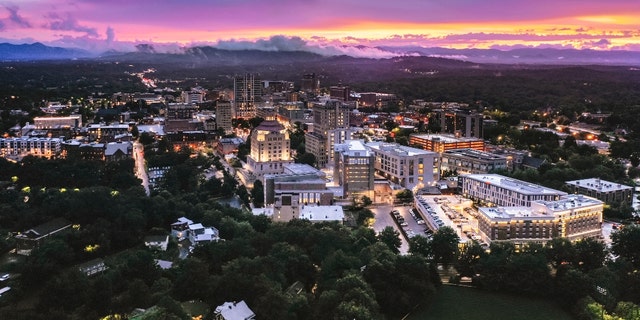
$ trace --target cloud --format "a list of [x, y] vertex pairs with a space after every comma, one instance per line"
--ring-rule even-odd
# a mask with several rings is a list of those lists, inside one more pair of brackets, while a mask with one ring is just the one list
[[9, 15], [8, 20], [18, 27], [27, 28], [31, 28], [31, 24], [24, 18], [19, 15], [18, 12], [19, 8], [16, 6], [5, 6], [5, 8], [9, 13]]
[[106, 41], [107, 45], [110, 45], [115, 39], [115, 33], [114, 29], [109, 26], [106, 30]]
[[52, 30], [67, 31], [72, 31], [84, 33], [89, 36], [94, 37], [98, 37], [97, 29], [86, 26], [80, 25], [76, 19], [68, 13], [64, 16], [61, 16], [56, 13], [50, 13], [47, 17], [52, 20], [43, 26]]

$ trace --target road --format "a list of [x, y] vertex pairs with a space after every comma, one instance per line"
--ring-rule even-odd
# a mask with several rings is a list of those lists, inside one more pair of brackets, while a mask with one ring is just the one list
[[135, 163], [134, 172], [137, 177], [142, 180], [142, 186], [144, 187], [146, 195], [148, 196], [150, 195], [149, 180], [146, 170], [144, 155], [144, 146], [140, 142], [136, 141], [133, 144], [133, 156]]

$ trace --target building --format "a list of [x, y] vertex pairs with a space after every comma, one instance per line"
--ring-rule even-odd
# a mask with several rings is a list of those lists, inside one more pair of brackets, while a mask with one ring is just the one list
[[238, 302], [226, 302], [219, 306], [217, 306], [214, 312], [214, 320], [251, 320], [255, 319], [255, 313], [250, 309], [243, 299], [242, 301]]
[[181, 98], [184, 103], [192, 104], [201, 103], [203, 102], [205, 97], [205, 93], [200, 91], [190, 90], [192, 91], [183, 91], [181, 94]]
[[372, 142], [365, 145], [374, 154], [375, 160], [374, 168], [377, 173], [383, 176], [387, 179], [407, 189], [422, 188], [426, 186], [433, 186], [440, 178], [438, 163], [439, 154], [433, 152], [404, 146], [394, 143]]
[[193, 224], [193, 221], [185, 217], [181, 217], [177, 219], [177, 221], [171, 224], [171, 236], [175, 237], [179, 241], [184, 239], [187, 237], [187, 233], [188, 227], [189, 225]]
[[596, 238], [601, 236], [603, 202], [594, 198], [578, 195], [564, 195], [560, 199], [552, 201], [536, 200], [531, 202], [531, 206], [503, 207], [482, 207], [478, 209], [478, 229], [483, 233], [483, 239], [489, 242], [498, 241], [511, 241], [518, 247], [530, 243], [544, 243], [556, 237], [562, 237], [574, 241], [586, 238]]
[[461, 194], [465, 197], [481, 203], [487, 206], [510, 206], [529, 207], [533, 201], [557, 201], [563, 196], [567, 195], [567, 193], [537, 185], [527, 182], [495, 174], [468, 174], [458, 176], [458, 187]]
[[104, 157], [107, 162], [125, 160], [123, 159], [128, 159], [132, 157], [133, 144], [130, 142], [111, 142], [106, 144], [104, 153]]
[[252, 74], [246, 74], [242, 76], [236, 76], [234, 79], [234, 98], [233, 102], [236, 118], [243, 118], [247, 119], [255, 117], [256, 113], [257, 102], [260, 102], [262, 95], [262, 82], [259, 78]]
[[108, 268], [105, 264], [103, 259], [99, 258], [97, 258], [84, 263], [83, 263], [78, 266], [79, 271], [87, 276], [91, 276], [96, 274], [101, 273], [108, 269]]
[[455, 135], [457, 137], [465, 137], [469, 138], [473, 137], [478, 138], [482, 138], [483, 134], [483, 115], [474, 111], [455, 109], [435, 109], [433, 113], [432, 121], [436, 121], [439, 125], [441, 129], [441, 133], [446, 133]]
[[40, 246], [48, 238], [53, 235], [63, 231], [71, 227], [71, 223], [65, 219], [61, 218], [58, 218], [42, 224], [18, 234], [15, 236], [16, 242], [16, 253], [23, 255], [30, 255], [32, 250]]
[[329, 90], [330, 94], [330, 98], [342, 101], [350, 101], [351, 90], [349, 86], [343, 86], [339, 85], [341, 86], [331, 86]]
[[592, 178], [588, 179], [567, 181], [566, 184], [572, 192], [595, 198], [604, 202], [609, 205], [614, 204], [624, 204], [630, 206], [632, 205], [633, 197], [633, 187], [596, 178]]
[[56, 117], [34, 117], [34, 125], [36, 129], [45, 129], [68, 128], [79, 128], [83, 126], [82, 117], [81, 115], [68, 115], [70, 116]]
[[251, 136], [251, 150], [250, 154], [247, 158], [247, 164], [250, 170], [256, 177], [260, 178], [265, 174], [275, 174], [283, 172], [285, 164], [294, 163], [291, 155], [289, 133], [281, 124], [273, 120], [265, 120], [255, 128]]
[[22, 157], [30, 155], [31, 156], [47, 158], [48, 159], [56, 157], [61, 154], [62, 146], [62, 139], [56, 138], [35, 138], [22, 137], [18, 138], [0, 138], [0, 157]]
[[226, 155], [239, 152], [238, 151], [238, 147], [245, 142], [241, 139], [243, 138], [236, 137], [232, 138], [225, 138], [219, 139], [216, 148], [219, 154], [224, 155]]
[[111, 142], [116, 140], [115, 136], [118, 136], [129, 133], [132, 127], [131, 125], [127, 124], [121, 124], [117, 123], [115, 124], [106, 125], [104, 124], [90, 124], [87, 129], [89, 138], [90, 141], [107, 142]]
[[485, 149], [485, 145], [484, 140], [477, 138], [456, 137], [452, 135], [438, 134], [411, 134], [409, 140], [410, 145], [419, 147], [425, 150], [441, 153], [448, 150], [459, 149], [470, 149], [484, 151]]
[[343, 207], [338, 205], [329, 206], [307, 205], [302, 205], [299, 218], [308, 220], [312, 222], [343, 222], [345, 217], [344, 214]]
[[375, 161], [374, 154], [367, 149], [362, 141], [358, 140], [348, 140], [343, 144], [336, 145], [334, 150], [335, 154], [334, 178], [334, 182], [343, 188], [343, 197], [360, 196], [367, 196], [374, 200], [374, 176], [375, 170], [374, 165]]
[[508, 159], [504, 156], [472, 149], [455, 149], [444, 151], [441, 155], [441, 170], [444, 171], [457, 172], [457, 174], [485, 174], [495, 170], [508, 170]]
[[233, 115], [233, 109], [231, 101], [219, 100], [215, 102], [215, 110], [216, 128], [224, 130], [225, 134], [229, 134], [233, 132], [233, 127], [232, 123]]
[[274, 221], [288, 221], [296, 218], [300, 218], [301, 211], [301, 207], [312, 204], [320, 206], [332, 205], [334, 195], [332, 191], [327, 189], [326, 184], [326, 178], [323, 172], [305, 164], [286, 164], [282, 174], [270, 174], [264, 176], [264, 196], [265, 206], [269, 207], [273, 207], [273, 213], [271, 217]]
[[306, 152], [312, 153], [316, 157], [317, 163], [320, 168], [325, 167], [329, 162], [333, 163], [332, 156], [328, 154], [327, 150], [333, 150], [333, 146], [337, 143], [342, 143], [351, 138], [345, 130], [349, 127], [350, 106], [338, 100], [330, 100], [323, 104], [314, 104], [312, 108], [313, 122], [313, 130], [305, 135], [305, 140]]
[[303, 77], [301, 84], [301, 90], [307, 92], [316, 94], [320, 92], [320, 81], [318, 76], [314, 73], [309, 73], [311, 74], [304, 74]]
[[144, 238], [144, 242], [145, 246], [151, 249], [154, 249], [162, 251], [166, 251], [168, 247], [169, 241], [169, 235], [163, 235], [165, 236], [158, 235], [154, 235], [156, 236], [147, 236]]
[[189, 224], [187, 230], [187, 237], [193, 246], [200, 245], [200, 244], [212, 242], [220, 240], [219, 232], [216, 228], [212, 227], [206, 227], [199, 223]]

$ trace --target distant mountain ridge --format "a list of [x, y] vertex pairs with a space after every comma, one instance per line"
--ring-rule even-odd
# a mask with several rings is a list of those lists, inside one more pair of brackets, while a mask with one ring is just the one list
[[[289, 63], [305, 61], [316, 61], [327, 57], [320, 54], [307, 51], [267, 51], [256, 49], [232, 50], [218, 48], [210, 46], [201, 46], [189, 47], [178, 53], [163, 53], [154, 51], [152, 45], [143, 45], [148, 50], [133, 52], [125, 52], [109, 51], [98, 55], [82, 49], [53, 47], [38, 43], [17, 45], [6, 43], [0, 43], [0, 61], [59, 60], [85, 58], [96, 58], [102, 60], [116, 60], [123, 59], [133, 61], [145, 61], [150, 62], [155, 60], [183, 62], [189, 60], [212, 63], [221, 63], [234, 65], [275, 64]], [[414, 46], [397, 47], [393, 46], [380, 46], [373, 48], [359, 45], [354, 47], [360, 50], [373, 49], [379, 52], [387, 52], [391, 56], [405, 57], [410, 56], [418, 56], [440, 58], [487, 64], [534, 64], [557, 65], [619, 65], [640, 66], [640, 52], [618, 50], [614, 51], [543, 48], [519, 48], [508, 50], [486, 49], [452, 49], [435, 47], [429, 48]]]
[[4, 61], [9, 60], [27, 61], [34, 60], [61, 60], [81, 58], [87, 58], [95, 56], [86, 50], [47, 46], [41, 43], [36, 42], [31, 44], [22, 44], [18, 45], [7, 43], [0, 43], [0, 60]]

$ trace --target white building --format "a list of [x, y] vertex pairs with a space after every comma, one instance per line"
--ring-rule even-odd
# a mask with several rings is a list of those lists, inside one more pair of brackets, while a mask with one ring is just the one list
[[61, 153], [62, 139], [56, 138], [31, 138], [22, 137], [18, 138], [0, 138], [0, 157], [21, 157], [29, 155], [39, 157], [50, 158], [58, 156]]
[[335, 205], [333, 206], [326, 206], [306, 205], [302, 205], [300, 213], [300, 219], [304, 219], [308, 220], [312, 222], [328, 222], [337, 221], [342, 222], [344, 219], [344, 214], [343, 207]]
[[251, 320], [255, 319], [255, 313], [250, 309], [246, 303], [243, 300], [239, 302], [226, 302], [219, 306], [217, 306], [214, 312], [215, 320]]
[[343, 197], [360, 196], [366, 196], [372, 199], [374, 198], [374, 155], [364, 144], [362, 140], [348, 140], [343, 144], [335, 145], [335, 153], [334, 180], [343, 190]]
[[601, 236], [603, 202], [594, 198], [578, 195], [567, 195], [555, 201], [533, 200], [530, 207], [482, 207], [478, 209], [478, 228], [483, 234], [483, 238], [489, 242], [496, 241], [513, 241], [517, 246], [527, 243], [543, 243], [557, 237], [567, 238], [572, 241], [591, 237], [595, 238]]
[[374, 166], [377, 173], [407, 189], [420, 188], [427, 186], [433, 186], [439, 180], [440, 176], [438, 166], [438, 153], [400, 145], [396, 143], [371, 142], [365, 145], [375, 155], [375, 162]]
[[482, 202], [489, 206], [522, 206], [527, 207], [531, 206], [532, 201], [538, 200], [545, 201], [554, 201], [559, 200], [561, 196], [567, 195], [567, 193], [527, 182], [495, 174], [467, 174], [458, 177], [458, 186], [462, 195], [473, 200]]
[[276, 121], [268, 120], [264, 120], [259, 126], [255, 128], [251, 136], [251, 152], [247, 159], [247, 164], [250, 170], [255, 176], [259, 178], [266, 174], [275, 174], [282, 173], [284, 169], [284, 165], [293, 163], [290, 150], [290, 140], [288, 132], [281, 124]]

